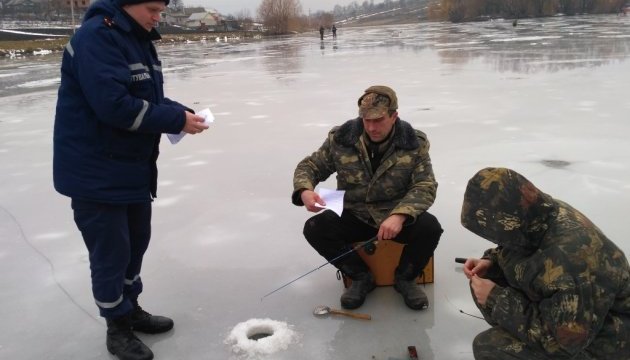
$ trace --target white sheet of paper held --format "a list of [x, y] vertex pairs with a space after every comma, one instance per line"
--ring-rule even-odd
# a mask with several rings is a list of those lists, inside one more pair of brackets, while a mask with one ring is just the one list
[[[196, 115], [198, 115], [204, 118], [204, 124], [209, 124], [213, 122], [214, 122], [214, 116], [208, 107], [196, 113]], [[186, 133], [182, 131], [178, 134], [167, 134], [167, 136], [169, 140], [173, 145], [178, 143], [186, 134]]]
[[319, 188], [317, 192], [327, 205], [323, 206], [315, 203], [315, 206], [323, 208], [332, 210], [339, 216], [341, 216], [343, 209], [343, 199], [345, 194], [345, 190], [335, 190], [324, 188]]

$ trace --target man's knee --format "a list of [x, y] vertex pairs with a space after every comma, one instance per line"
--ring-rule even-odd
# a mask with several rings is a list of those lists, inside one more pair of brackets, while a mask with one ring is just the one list
[[305, 223], [303, 230], [303, 234], [309, 243], [317, 242], [317, 240], [321, 238], [325, 230], [329, 228], [332, 221], [336, 221], [335, 217], [339, 218], [334, 212], [330, 211], [325, 211], [308, 219]]
[[500, 327], [495, 326], [487, 330], [478, 334], [473, 341], [473, 352], [475, 360], [533, 360], [546, 358], [544, 356], [528, 348], [525, 343], [514, 337]]
[[440, 223], [436, 217], [430, 213], [426, 212], [418, 217], [419, 226], [423, 227], [423, 232], [429, 237], [439, 239], [443, 231]]
[[497, 359], [497, 342], [493, 340], [494, 329], [490, 329], [485, 331], [478, 334], [473, 341], [472, 347], [473, 347], [474, 360], [490, 360]]

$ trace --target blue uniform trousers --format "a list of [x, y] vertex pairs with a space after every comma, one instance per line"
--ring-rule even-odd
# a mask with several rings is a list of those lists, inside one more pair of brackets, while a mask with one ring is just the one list
[[143, 256], [149, 244], [151, 233], [151, 202], [128, 204], [109, 204], [72, 199], [72, 205], [75, 223], [81, 232], [89, 253], [93, 295], [101, 316], [108, 318], [115, 318], [130, 312], [133, 308], [133, 304], [142, 290], [142, 285], [140, 274]]

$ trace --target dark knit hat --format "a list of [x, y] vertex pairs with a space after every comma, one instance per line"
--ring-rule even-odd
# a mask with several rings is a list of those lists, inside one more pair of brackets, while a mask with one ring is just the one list
[[114, 2], [115, 3], [121, 7], [125, 6], [126, 5], [131, 5], [143, 3], [148, 2], [156, 1], [160, 2], [164, 2], [166, 6], [168, 6], [170, 1], [171, 0], [113, 0]]

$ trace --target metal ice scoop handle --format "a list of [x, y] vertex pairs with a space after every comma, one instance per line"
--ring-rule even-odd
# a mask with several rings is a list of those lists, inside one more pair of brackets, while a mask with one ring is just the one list
[[322, 315], [331, 314], [342, 315], [358, 319], [371, 320], [371, 315], [367, 314], [356, 313], [348, 311], [336, 309], [332, 309], [327, 306], [317, 306], [313, 312], [316, 315]]
[[331, 314], [335, 314], [342, 315], [358, 319], [369, 320], [371, 320], [371, 315], [367, 314], [357, 313], [351, 312], [344, 310], [335, 309], [331, 309], [329, 310]]

